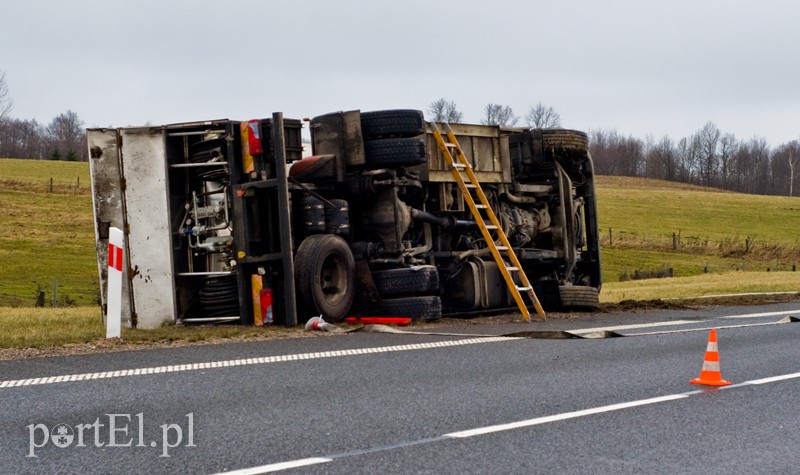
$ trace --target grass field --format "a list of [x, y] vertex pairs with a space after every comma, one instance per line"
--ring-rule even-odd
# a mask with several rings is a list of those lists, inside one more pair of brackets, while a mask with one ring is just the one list
[[[604, 286], [600, 301], [610, 303], [632, 299], [683, 298], [722, 293], [796, 291], [800, 288], [800, 272], [792, 272], [792, 267], [800, 265], [800, 198], [753, 196], [660, 181], [613, 177], [598, 177], [597, 184]], [[59, 326], [58, 341], [87, 341], [102, 336], [102, 325], [96, 305], [98, 285], [88, 168], [86, 163], [0, 159], [0, 251], [0, 307], [32, 307], [39, 292], [45, 291], [46, 305], [51, 305], [55, 286], [58, 306], [90, 306], [83, 309], [3, 309], [0, 313], [0, 327], [19, 326], [24, 329], [21, 336], [5, 331], [8, 341], [0, 345], [46, 345], [47, 339], [32, 334], [35, 327]], [[638, 271], [657, 273], [672, 269], [673, 278], [624, 281]], [[83, 322], [76, 328], [65, 331], [67, 321]], [[125, 334], [129, 339], [139, 335], [135, 332]], [[52, 193], [49, 184], [52, 176], [54, 185]]]
[[598, 209], [604, 282], [618, 281], [623, 274], [631, 275], [635, 270], [654, 271], [672, 267], [677, 278], [710, 272], [788, 270], [800, 264], [800, 198], [747, 195], [661, 181], [618, 177], [599, 177], [597, 189]]
[[0, 159], [0, 181], [13, 180], [29, 184], [49, 185], [52, 178], [54, 185], [77, 186], [87, 189], [90, 187], [90, 177], [88, 163], [44, 160], [40, 161], [32, 160], [6, 159]]
[[[89, 191], [88, 163], [0, 159], [0, 225], [0, 306], [33, 306], [40, 290], [45, 291], [47, 302], [51, 304], [55, 292], [58, 305], [92, 305], [97, 301], [98, 285], [91, 198]], [[76, 189], [63, 181], [54, 188], [55, 193], [49, 193], [49, 176], [45, 185], [40, 180], [59, 169], [62, 177], [81, 177], [81, 189]]]

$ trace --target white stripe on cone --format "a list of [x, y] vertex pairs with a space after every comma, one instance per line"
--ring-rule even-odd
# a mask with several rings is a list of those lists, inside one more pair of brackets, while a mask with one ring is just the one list
[[124, 267], [124, 235], [121, 229], [111, 227], [109, 231], [108, 276], [106, 325], [107, 325], [106, 338], [121, 338], [121, 303], [122, 281], [122, 271]]

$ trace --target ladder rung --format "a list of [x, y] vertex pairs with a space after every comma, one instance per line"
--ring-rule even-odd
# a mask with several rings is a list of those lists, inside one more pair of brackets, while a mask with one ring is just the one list
[[456, 144], [452, 143], [445, 143], [445, 146], [449, 148], [456, 148], [457, 146]]
[[470, 183], [465, 183], [466, 188], [474, 189], [477, 188], [477, 185]]
[[496, 246], [497, 249], [501, 251], [507, 251], [509, 248], [505, 246]]
[[498, 227], [494, 225], [485, 225], [485, 228], [490, 230], [494, 230], [499, 228]]
[[525, 287], [517, 287], [517, 290], [523, 292], [525, 292], [533, 290], [532, 286], [527, 286]]
[[507, 270], [510, 272], [516, 272], [520, 270], [518, 267], [512, 266], [508, 266], [510, 267], [506, 267], [506, 271]]
[[485, 209], [488, 207], [482, 204], [475, 204], [476, 209]]
[[467, 168], [467, 165], [460, 163], [452, 163], [451, 167], [458, 169], [463, 169]]

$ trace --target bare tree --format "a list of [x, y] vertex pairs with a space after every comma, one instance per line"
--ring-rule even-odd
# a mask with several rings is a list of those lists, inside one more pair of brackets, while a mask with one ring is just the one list
[[696, 137], [701, 152], [700, 173], [701, 182], [705, 185], [711, 185], [712, 180], [716, 175], [718, 164], [718, 149], [721, 133], [715, 124], [709, 121], [704, 127], [697, 132]]
[[54, 156], [62, 156], [68, 159], [85, 161], [86, 153], [84, 123], [79, 119], [78, 115], [73, 111], [69, 110], [53, 119], [46, 129]]
[[[794, 140], [781, 145], [774, 150], [772, 158], [773, 187], [778, 195], [785, 192], [790, 196], [794, 196], [794, 183], [797, 172], [798, 165], [800, 165], [800, 141]], [[788, 182], [785, 186], [781, 183], [788, 174]]]
[[428, 111], [432, 121], [441, 122], [451, 122], [455, 123], [463, 121], [463, 114], [457, 110], [456, 102], [452, 101], [448, 101], [444, 98], [440, 98], [429, 105]]
[[530, 108], [524, 118], [529, 129], [540, 128], [556, 128], [561, 127], [560, 116], [551, 106], [546, 106], [540, 102]]
[[484, 108], [484, 115], [481, 121], [482, 124], [487, 125], [497, 125], [503, 127], [512, 127], [517, 123], [518, 119], [514, 114], [510, 106], [503, 106], [496, 104], [489, 103]]
[[34, 120], [24, 120], [7, 118], [7, 119], [0, 121], [0, 157], [16, 158], [23, 159], [41, 159], [48, 153], [44, 137], [45, 137], [44, 128]]
[[727, 189], [729, 181], [731, 170], [730, 171], [732, 157], [738, 146], [738, 142], [733, 134], [728, 133], [722, 136], [719, 142], [719, 164], [720, 186]]
[[679, 140], [677, 144], [676, 149], [678, 164], [678, 181], [686, 183], [697, 182], [695, 178], [698, 174], [699, 164], [699, 143], [694, 136], [690, 137], [685, 137]]
[[645, 155], [646, 164], [645, 165], [645, 175], [648, 177], [673, 181], [677, 179], [678, 171], [678, 166], [677, 153], [674, 145], [672, 141], [668, 136], [664, 136], [659, 142], [649, 147]]
[[4, 120], [12, 108], [14, 102], [10, 99], [7, 83], [5, 77], [5, 72], [0, 72], [0, 120]]
[[800, 162], [800, 143], [796, 140], [791, 142], [790, 143], [788, 156], [789, 172], [789, 197], [793, 196], [793, 184], [797, 167]]
[[607, 131], [595, 130], [590, 133], [590, 144], [589, 149], [594, 161], [596, 174], [623, 176], [642, 176], [644, 169], [644, 142], [631, 136], [625, 138], [615, 130]]

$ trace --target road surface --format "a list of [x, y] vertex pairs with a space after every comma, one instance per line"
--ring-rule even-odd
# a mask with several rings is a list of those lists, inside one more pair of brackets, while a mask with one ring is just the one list
[[[222, 471], [308, 473], [796, 473], [800, 462], [800, 422], [795, 409], [800, 403], [800, 323], [777, 323], [792, 315], [800, 317], [800, 302], [753, 307], [723, 307], [701, 310], [612, 313], [526, 324], [468, 325], [445, 329], [464, 336], [361, 334], [227, 344], [0, 362], [0, 473], [218, 473]], [[735, 384], [722, 389], [708, 389], [688, 383], [702, 368], [710, 327], [718, 328], [722, 376]], [[466, 335], [477, 333], [499, 335], [522, 330], [568, 330], [584, 335], [599, 328], [614, 331], [625, 337], [596, 339], [485, 338]]]

